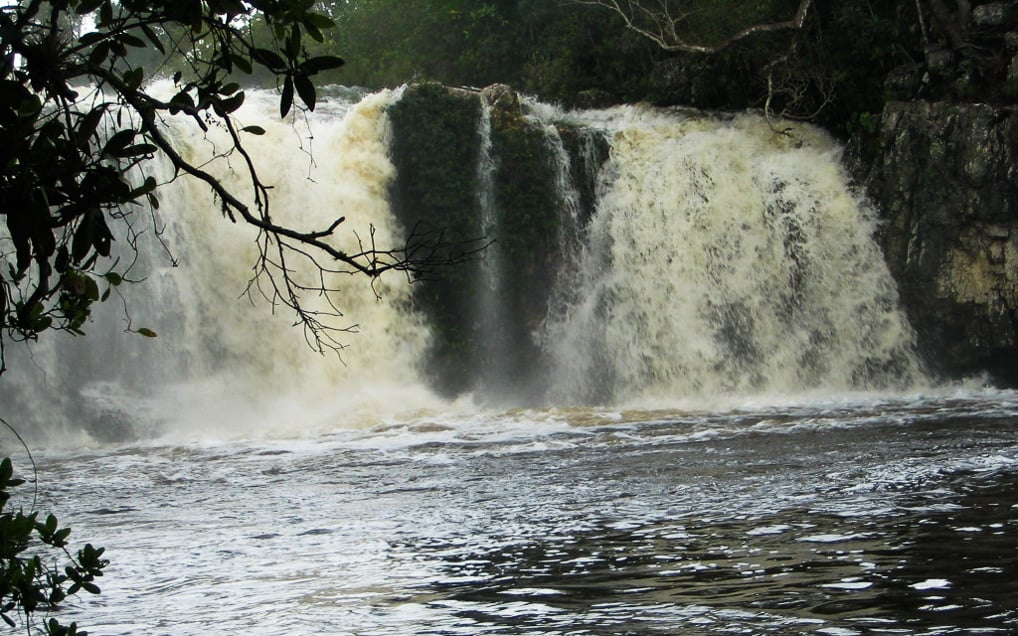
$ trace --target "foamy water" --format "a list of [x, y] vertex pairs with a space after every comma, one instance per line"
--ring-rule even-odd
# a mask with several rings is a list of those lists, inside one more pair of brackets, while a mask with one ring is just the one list
[[105, 545], [112, 563], [97, 600], [78, 602], [62, 614], [101, 634], [293, 633], [298, 634], [630, 634], [685, 633], [863, 634], [882, 629], [904, 634], [1005, 633], [1018, 628], [1015, 547], [1018, 543], [1018, 395], [988, 391], [751, 407], [715, 412], [558, 410], [426, 415], [355, 430], [277, 439], [161, 441], [72, 453], [38, 452], [41, 506], [74, 527], [74, 539]]

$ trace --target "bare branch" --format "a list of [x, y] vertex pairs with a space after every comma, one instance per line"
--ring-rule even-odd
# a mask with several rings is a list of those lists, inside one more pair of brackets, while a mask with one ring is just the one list
[[758, 33], [802, 29], [814, 0], [801, 0], [794, 16], [790, 20], [750, 25], [726, 37], [716, 44], [706, 44], [689, 41], [682, 33], [682, 28], [698, 11], [686, 8], [687, 4], [678, 0], [566, 0], [572, 3], [605, 7], [621, 17], [629, 29], [651, 40], [665, 51], [702, 54], [712, 54], [722, 51], [738, 41]]

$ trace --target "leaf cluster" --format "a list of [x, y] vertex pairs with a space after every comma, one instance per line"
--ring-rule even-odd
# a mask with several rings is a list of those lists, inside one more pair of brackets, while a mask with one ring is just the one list
[[[0, 463], [0, 618], [11, 627], [17, 627], [20, 618], [32, 633], [36, 613], [56, 609], [68, 596], [82, 593], [99, 594], [101, 590], [96, 582], [110, 562], [103, 558], [104, 549], [87, 544], [72, 555], [68, 549], [69, 528], [60, 526], [57, 518], [51, 513], [41, 520], [39, 512], [12, 511], [8, 509], [12, 488], [25, 484], [24, 480], [15, 476], [11, 460], [5, 457]], [[77, 628], [76, 622], [63, 626], [55, 617], [43, 622], [41, 631], [52, 636], [71, 636], [88, 634]], [[62, 569], [56, 565], [57, 559], [67, 560]]]

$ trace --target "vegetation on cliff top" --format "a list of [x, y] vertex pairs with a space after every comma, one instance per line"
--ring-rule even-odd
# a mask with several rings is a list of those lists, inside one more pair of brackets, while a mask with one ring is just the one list
[[[339, 27], [323, 50], [340, 50], [348, 61], [340, 81], [372, 88], [426, 80], [458, 86], [483, 86], [504, 82], [526, 93], [569, 106], [594, 106], [637, 101], [715, 109], [766, 108], [771, 114], [810, 119], [843, 135], [873, 126], [885, 100], [902, 96], [902, 83], [886, 80], [906, 77], [907, 98], [973, 94], [992, 100], [1010, 99], [1004, 89], [1010, 52], [1003, 45], [1001, 27], [978, 20], [995, 3], [939, 0], [852, 0], [819, 3], [800, 0], [676, 0], [620, 3], [605, 0], [423, 0], [411, 4], [392, 0], [355, 0], [328, 5]], [[627, 26], [627, 11], [616, 7], [642, 6], [649, 15], [663, 7], [683, 18], [672, 25], [677, 38], [686, 44], [709, 48], [707, 53], [662, 45], [662, 40]]]

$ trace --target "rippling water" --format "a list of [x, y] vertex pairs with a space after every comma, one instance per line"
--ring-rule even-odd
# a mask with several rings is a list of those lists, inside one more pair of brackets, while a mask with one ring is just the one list
[[38, 458], [43, 502], [75, 530], [72, 538], [106, 546], [111, 561], [101, 595], [65, 609], [63, 618], [77, 620], [95, 634], [804, 634], [1018, 634], [1018, 393], [988, 391], [975, 395], [935, 396], [741, 408], [720, 413], [665, 411], [518, 411], [461, 416], [421, 415], [384, 426], [299, 439], [144, 444], [73, 453], [50, 451]]

